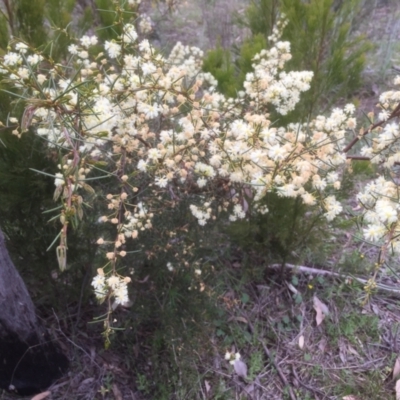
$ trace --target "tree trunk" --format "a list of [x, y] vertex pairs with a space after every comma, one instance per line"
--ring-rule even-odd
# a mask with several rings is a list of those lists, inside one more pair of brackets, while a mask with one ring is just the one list
[[10, 258], [6, 248], [4, 235], [0, 229], [0, 388], [23, 395], [29, 395], [39, 392], [51, 385], [53, 381], [59, 378], [68, 366], [68, 360], [56, 343], [52, 341], [49, 334], [36, 317], [34, 306], [24, 283]]

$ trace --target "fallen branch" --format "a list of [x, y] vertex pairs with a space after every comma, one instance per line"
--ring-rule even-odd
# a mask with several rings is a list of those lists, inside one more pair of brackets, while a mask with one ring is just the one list
[[[286, 263], [285, 267], [292, 270], [296, 273], [298, 272], [319, 275], [324, 275], [331, 276], [343, 279], [350, 279], [355, 280], [364, 285], [368, 282], [368, 279], [357, 277], [350, 275], [342, 274], [330, 271], [313, 268], [305, 266], [297, 265]], [[379, 283], [377, 283], [376, 289], [381, 290], [400, 295], [400, 289], [396, 289], [395, 287], [390, 286]], [[267, 266], [272, 269], [282, 268], [282, 264], [272, 264]]]

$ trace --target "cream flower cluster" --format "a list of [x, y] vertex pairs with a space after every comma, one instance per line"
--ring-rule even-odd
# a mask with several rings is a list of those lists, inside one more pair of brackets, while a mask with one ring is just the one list
[[122, 277], [112, 274], [107, 277], [104, 272], [103, 269], [99, 268], [98, 273], [93, 279], [91, 284], [94, 289], [95, 294], [98, 299], [103, 302], [106, 296], [113, 296], [116, 304], [125, 304], [129, 302], [128, 291], [127, 285], [130, 281], [130, 277]]
[[152, 223], [151, 221], [153, 217], [153, 213], [149, 213], [147, 209], [141, 201], [137, 206], [137, 212], [133, 213], [127, 211], [125, 214], [126, 222], [123, 226], [123, 231], [126, 237], [133, 237], [133, 238], [137, 237], [139, 231], [143, 231], [147, 229], [152, 229]]
[[240, 360], [241, 358], [241, 354], [238, 352], [235, 353], [227, 351], [224, 356], [225, 360], [230, 361], [228, 362], [232, 365], [234, 365], [235, 361]]
[[[400, 162], [400, 128], [398, 123], [392, 121], [379, 128], [375, 131], [377, 134], [372, 140], [367, 138], [368, 143], [361, 148], [361, 155], [370, 158], [371, 162], [377, 164], [383, 164], [384, 167], [388, 168], [392, 168], [395, 164]], [[391, 90], [381, 94], [379, 100], [382, 111], [379, 113], [379, 121], [387, 121], [391, 114], [400, 103], [400, 90]], [[400, 76], [397, 76], [393, 82], [395, 86], [400, 85]]]
[[144, 14], [142, 14], [139, 23], [139, 28], [141, 32], [141, 33], [146, 34], [150, 33], [152, 30], [152, 21], [150, 17]]
[[[400, 255], [400, 242], [399, 238], [400, 228], [399, 222], [400, 218], [400, 200], [398, 188], [397, 170], [400, 162], [400, 128], [395, 114], [400, 102], [400, 90], [391, 90], [381, 94], [379, 101], [382, 110], [379, 114], [378, 122], [372, 136], [365, 136], [365, 144], [361, 149], [360, 153], [372, 163], [385, 168], [390, 173], [376, 179], [368, 184], [358, 193], [357, 198], [362, 208], [364, 225], [363, 232], [364, 238], [368, 241], [379, 244], [384, 249], [388, 249]], [[400, 75], [393, 80], [395, 86], [400, 85]], [[382, 263], [385, 259], [385, 250], [380, 258]]]
[[387, 180], [383, 177], [382, 176], [365, 186], [364, 190], [357, 195], [357, 199], [365, 210], [364, 219], [366, 225], [363, 230], [364, 238], [369, 241], [383, 244], [387, 235], [390, 234], [390, 241], [392, 248], [395, 252], [400, 252], [400, 242], [399, 238], [400, 228], [399, 222], [400, 216], [400, 200], [397, 185], [392, 181]]
[[[248, 96], [258, 103], [265, 104], [273, 104], [280, 114], [285, 115], [293, 109], [300, 99], [300, 93], [306, 91], [310, 88], [310, 84], [313, 74], [308, 71], [297, 72], [292, 71], [287, 74], [283, 69], [286, 62], [291, 59], [290, 46], [290, 42], [284, 42], [276, 41], [274, 46], [268, 50], [262, 50], [259, 54], [255, 56], [254, 72], [247, 74], [244, 87]], [[280, 38], [277, 35], [276, 39]]]
[[[308, 72], [283, 72], [285, 62], [291, 58], [289, 42], [279, 42], [279, 33], [275, 32], [273, 47], [260, 53], [254, 60], [254, 73], [247, 75], [244, 91], [238, 99], [227, 99], [215, 90], [215, 80], [200, 72], [203, 53], [198, 49], [177, 44], [167, 59], [158, 54], [145, 39], [139, 43], [133, 25], [127, 23], [119, 41], [106, 42], [105, 49], [111, 61], [118, 57], [120, 64], [118, 72], [109, 60], [97, 56], [95, 62], [79, 54], [98, 42], [95, 37], [84, 36], [80, 41], [82, 49], [75, 45], [69, 49], [78, 64], [85, 64], [80, 74], [74, 76], [74, 83], [60, 67], [51, 69], [39, 83], [31, 79], [32, 95], [41, 98], [42, 93], [55, 104], [32, 107], [33, 118], [28, 122], [54, 146], [72, 147], [77, 142], [80, 158], [89, 157], [108, 160], [110, 150], [116, 158], [124, 149], [130, 157], [130, 165], [136, 166], [137, 172], [151, 176], [156, 187], [166, 190], [172, 185], [181, 184], [194, 185], [204, 191], [216, 182], [227, 182], [231, 185], [245, 185], [253, 191], [254, 201], [259, 201], [268, 191], [273, 190], [286, 197], [301, 197], [308, 205], [316, 205], [319, 198], [329, 220], [340, 211], [332, 196], [326, 201], [324, 193], [340, 186], [338, 175], [328, 175], [346, 160], [340, 152], [346, 130], [355, 126], [354, 107], [348, 106], [343, 110], [335, 109], [329, 117], [319, 117], [308, 125], [293, 124], [285, 128], [272, 126], [267, 111], [271, 105], [284, 114], [290, 111], [299, 100], [300, 93], [308, 89], [311, 76]], [[191, 211], [202, 225], [211, 218], [212, 201], [205, 199], [203, 203], [193, 204]], [[124, 231], [134, 232], [150, 228], [151, 222], [139, 222], [134, 212], [127, 212]], [[79, 129], [65, 117], [65, 112], [75, 113], [80, 116]], [[230, 218], [243, 218], [243, 212], [234, 211]], [[153, 130], [156, 120], [170, 121]], [[184, 105], [189, 108], [183, 115], [179, 109]], [[241, 112], [250, 106], [243, 116]]]
[[205, 202], [202, 207], [198, 207], [195, 205], [190, 205], [190, 210], [194, 217], [197, 218], [199, 225], [200, 225], [204, 226], [211, 217], [212, 213], [212, 209], [210, 207], [210, 202]]
[[79, 57], [79, 62], [81, 62], [89, 58], [89, 52], [87, 51], [91, 46], [95, 46], [97, 44], [98, 40], [96, 36], [90, 36], [84, 35], [80, 40], [80, 47], [76, 44], [71, 44], [68, 48], [69, 53], [74, 56], [76, 56], [75, 55]]

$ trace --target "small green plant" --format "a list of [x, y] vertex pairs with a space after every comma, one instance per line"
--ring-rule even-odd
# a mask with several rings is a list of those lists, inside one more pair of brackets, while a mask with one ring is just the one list
[[149, 394], [150, 392], [150, 388], [151, 386], [147, 378], [144, 374], [138, 373], [136, 376], [136, 382], [138, 390], [146, 394]]
[[334, 394], [341, 396], [358, 396], [361, 398], [367, 398], [373, 400], [385, 400], [391, 397], [392, 393], [387, 388], [384, 382], [386, 375], [379, 370], [372, 369], [361, 373], [352, 373], [349, 371], [344, 370], [340, 371], [340, 379], [334, 389]]
[[249, 365], [249, 369], [248, 376], [250, 380], [254, 380], [258, 373], [260, 373], [264, 367], [265, 363], [264, 357], [264, 353], [261, 351], [253, 351], [250, 358]]
[[102, 381], [102, 384], [99, 390], [99, 391], [103, 398], [109, 393], [112, 392], [113, 376], [111, 373], [107, 373], [104, 377]]
[[351, 343], [356, 346], [367, 341], [375, 341], [379, 339], [379, 331], [378, 327], [379, 319], [373, 315], [365, 315], [358, 312], [351, 312], [347, 313], [342, 313], [339, 318], [339, 323], [335, 323], [326, 319], [326, 329], [328, 334], [332, 340], [337, 340], [342, 337], [346, 339]]
[[218, 400], [231, 400], [233, 395], [232, 390], [226, 386], [226, 384], [225, 380], [221, 379], [219, 379], [217, 383], [215, 391], [213, 395], [213, 399]]

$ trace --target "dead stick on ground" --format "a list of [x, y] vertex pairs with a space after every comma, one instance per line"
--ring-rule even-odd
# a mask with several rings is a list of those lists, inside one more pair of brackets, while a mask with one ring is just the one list
[[[279, 367], [278, 365], [272, 357], [269, 350], [262, 339], [258, 338], [258, 340], [262, 345], [267, 356], [277, 371], [280, 378], [283, 383], [288, 389], [291, 400], [297, 400], [297, 398], [293, 390], [282, 371]], [[254, 335], [254, 327], [250, 321], [246, 318], [251, 331]]]
[[294, 365], [292, 365], [292, 372], [294, 376], [300, 385], [304, 387], [307, 390], [315, 395], [316, 392], [324, 397], [325, 395], [325, 393], [324, 393], [318, 389], [314, 388], [311, 387], [302, 382], [302, 381], [299, 377], [295, 369]]
[[[353, 279], [365, 285], [368, 281], [368, 279], [361, 278], [325, 270], [321, 270], [305, 266], [289, 264], [287, 262], [285, 265], [286, 268], [294, 270], [294, 272], [300, 272], [318, 275], [325, 275], [332, 276], [344, 279]], [[383, 284], [377, 283], [377, 289], [397, 294], [400, 294], [400, 290]], [[272, 264], [267, 267], [275, 269], [283, 267], [281, 264]]]
[[262, 345], [266, 354], [271, 361], [277, 371], [279, 376], [283, 383], [288, 389], [290, 397], [293, 400], [297, 400], [297, 398], [293, 391], [293, 390], [282, 371], [279, 367], [278, 365], [272, 357], [269, 351], [269, 350], [263, 341], [259, 338], [258, 339], [259, 341]]

